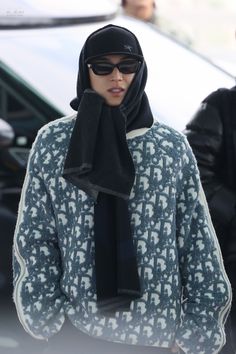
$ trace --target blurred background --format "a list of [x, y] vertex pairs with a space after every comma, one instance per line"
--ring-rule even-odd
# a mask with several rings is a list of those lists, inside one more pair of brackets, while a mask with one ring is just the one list
[[[126, 15], [119, 0], [52, 0], [48, 3], [38, 0], [0, 0], [0, 354], [12, 353], [19, 354], [43, 353], [42, 346], [27, 335], [18, 321], [12, 299], [12, 245], [18, 205], [30, 149], [38, 130], [45, 124], [64, 115], [73, 113], [69, 103], [75, 95], [79, 53], [87, 36], [96, 29], [110, 23], [127, 27], [136, 34], [141, 44], [148, 67], [149, 74], [146, 90], [156, 119], [164, 122], [181, 131], [192, 116], [203, 98], [218, 87], [230, 87], [235, 84], [236, 66], [236, 0], [155, 0], [155, 21], [142, 21]], [[136, 0], [142, 5], [146, 0]]]
[[157, 0], [157, 9], [160, 17], [166, 18], [169, 22], [173, 22], [181, 31], [186, 31], [186, 34], [191, 37], [193, 47], [199, 51], [205, 54], [229, 70], [236, 74], [236, 44], [235, 40], [236, 20], [236, 0]]
[[[166, 32], [176, 35], [184, 40], [188, 39], [191, 46], [195, 49], [206, 55], [227, 69], [236, 74], [236, 44], [235, 40], [236, 22], [236, 0], [156, 0], [156, 13], [159, 18], [161, 27]], [[116, 4], [120, 4], [120, 0], [113, 0]]]

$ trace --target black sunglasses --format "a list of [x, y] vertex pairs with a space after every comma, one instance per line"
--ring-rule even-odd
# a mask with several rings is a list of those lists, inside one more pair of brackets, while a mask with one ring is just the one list
[[136, 73], [138, 70], [140, 66], [141, 62], [135, 59], [131, 59], [133, 60], [125, 60], [115, 64], [109, 62], [103, 61], [105, 62], [99, 62], [89, 63], [87, 64], [89, 68], [91, 68], [96, 75], [107, 75], [112, 73], [115, 67], [117, 67], [120, 72], [124, 74], [129, 74]]

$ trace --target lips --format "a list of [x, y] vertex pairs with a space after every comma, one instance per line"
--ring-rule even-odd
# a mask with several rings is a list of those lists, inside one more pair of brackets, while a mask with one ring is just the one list
[[125, 90], [122, 88], [115, 87], [113, 88], [108, 89], [108, 93], [109, 92], [113, 94], [119, 94], [124, 92]]

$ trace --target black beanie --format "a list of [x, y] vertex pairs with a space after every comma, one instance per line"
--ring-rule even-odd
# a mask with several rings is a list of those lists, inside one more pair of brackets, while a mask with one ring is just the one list
[[85, 61], [88, 62], [93, 59], [97, 57], [113, 54], [125, 55], [132, 56], [139, 59], [139, 60], [143, 60], [142, 50], [136, 37], [132, 32], [122, 27], [110, 24], [94, 32], [88, 37], [86, 46]]

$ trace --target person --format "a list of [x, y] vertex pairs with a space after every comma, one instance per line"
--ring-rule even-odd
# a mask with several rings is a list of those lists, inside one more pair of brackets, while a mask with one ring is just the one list
[[156, 11], [156, 4], [154, 0], [122, 0], [121, 3], [122, 8], [123, 8], [126, 15], [137, 18], [144, 21], [151, 22], [155, 23], [156, 25], [158, 23], [158, 19], [155, 9]]
[[[72, 100], [71, 105], [77, 113], [54, 121], [40, 129], [31, 151], [19, 208], [18, 218], [14, 238], [14, 300], [19, 318], [26, 331], [37, 339], [49, 339], [49, 345], [57, 338], [64, 338], [62, 326], [65, 321], [77, 329], [73, 342], [77, 354], [80, 348], [83, 353], [173, 353], [182, 352], [190, 354], [217, 353], [225, 343], [224, 324], [231, 304], [231, 287], [224, 268], [220, 250], [210, 218], [202, 188], [196, 162], [185, 136], [164, 124], [154, 121], [145, 88], [147, 77], [147, 66], [138, 40], [134, 34], [124, 27], [109, 24], [90, 34], [86, 40], [80, 54], [76, 98]], [[87, 334], [91, 341], [86, 341], [83, 333]], [[68, 344], [61, 352], [69, 352]], [[63, 347], [67, 340], [58, 340]], [[60, 345], [53, 351], [59, 354]]]
[[186, 45], [191, 46], [193, 45], [193, 37], [191, 33], [189, 28], [184, 28], [183, 24], [176, 26], [171, 20], [164, 16], [159, 14], [157, 7], [156, 0], [121, 0], [121, 7], [123, 14], [140, 20], [155, 25], [159, 29], [168, 35], [182, 42]]
[[[200, 171], [202, 183], [206, 194], [212, 219], [221, 248], [226, 269], [233, 289], [236, 289], [236, 196], [236, 124], [235, 120], [236, 114], [236, 86], [230, 89], [222, 88], [217, 90], [208, 95], [203, 101], [196, 113], [186, 127], [186, 135], [196, 157]], [[222, 352], [229, 354], [236, 353], [236, 302], [235, 291], [233, 295], [232, 307], [229, 320], [226, 327], [228, 339], [227, 343]]]

